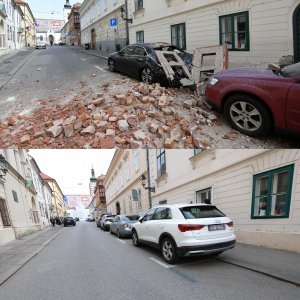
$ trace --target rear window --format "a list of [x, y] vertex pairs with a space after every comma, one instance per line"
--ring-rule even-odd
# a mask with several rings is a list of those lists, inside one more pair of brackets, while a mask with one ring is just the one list
[[220, 217], [224, 217], [225, 215], [214, 206], [191, 206], [187, 207], [180, 208], [180, 209], [181, 212], [185, 218], [186, 219], [190, 219], [207, 218]]
[[105, 221], [109, 221], [111, 222], [115, 219], [111, 218], [106, 218]]
[[139, 220], [140, 216], [136, 215], [130, 215], [128, 216], [124, 216], [124, 221], [132, 221]]

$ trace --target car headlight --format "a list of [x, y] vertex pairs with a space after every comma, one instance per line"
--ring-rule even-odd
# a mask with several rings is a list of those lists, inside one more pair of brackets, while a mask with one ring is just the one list
[[216, 85], [219, 81], [219, 80], [213, 77], [212, 77], [209, 82], [212, 86]]

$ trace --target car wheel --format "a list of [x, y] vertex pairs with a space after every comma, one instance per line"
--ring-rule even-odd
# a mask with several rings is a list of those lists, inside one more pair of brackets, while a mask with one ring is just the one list
[[134, 231], [133, 229], [132, 233], [132, 237], [133, 245], [136, 247], [140, 246], [140, 241], [139, 243], [138, 235], [135, 229]]
[[147, 67], [143, 69], [141, 73], [141, 78], [142, 82], [146, 83], [151, 84], [154, 82], [154, 76], [151, 70]]
[[244, 134], [254, 137], [262, 136], [267, 134], [270, 132], [272, 125], [272, 120], [270, 114], [265, 106], [252, 96], [245, 95], [241, 94], [237, 94], [232, 96], [228, 98], [225, 104], [224, 109], [225, 116], [226, 118], [233, 128], [239, 131]]
[[109, 61], [109, 69], [111, 72], [115, 72], [115, 64], [113, 60], [111, 58]]
[[175, 263], [178, 259], [178, 257], [176, 251], [176, 246], [174, 242], [171, 238], [167, 237], [163, 239], [161, 243], [161, 252], [164, 259], [167, 263], [171, 264]]

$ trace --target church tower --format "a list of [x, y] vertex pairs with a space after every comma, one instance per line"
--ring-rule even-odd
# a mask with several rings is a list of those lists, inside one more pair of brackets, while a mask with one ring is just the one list
[[97, 178], [95, 176], [95, 172], [92, 166], [91, 172], [91, 176], [89, 186], [90, 190], [90, 194], [93, 198], [94, 194], [94, 190], [96, 186], [97, 182]]
[[64, 19], [67, 24], [68, 21], [68, 16], [70, 13], [72, 8], [69, 2], [69, 0], [66, 0], [66, 4], [64, 6]]

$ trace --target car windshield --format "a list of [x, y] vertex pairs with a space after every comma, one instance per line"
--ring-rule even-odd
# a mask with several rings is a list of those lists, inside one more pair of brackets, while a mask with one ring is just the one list
[[125, 221], [134, 221], [139, 220], [140, 216], [136, 215], [131, 215], [127, 216], [124, 216], [123, 219]]
[[297, 64], [290, 65], [283, 68], [281, 70], [280, 74], [284, 77], [290, 78], [293, 77], [299, 77], [300, 75], [300, 63], [295, 63]]
[[68, 220], [73, 220], [73, 218], [71, 217], [68, 217], [64, 219]]
[[214, 206], [190, 206], [186, 207], [180, 208], [180, 210], [185, 218], [188, 219], [208, 218], [217, 217], [224, 217], [225, 215]]

